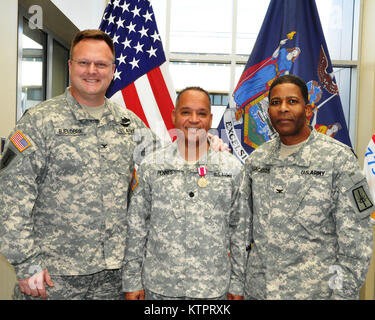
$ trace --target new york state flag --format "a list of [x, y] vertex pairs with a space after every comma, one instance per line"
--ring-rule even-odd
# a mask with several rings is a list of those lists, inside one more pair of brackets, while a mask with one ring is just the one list
[[249, 154], [260, 145], [277, 135], [271, 125], [268, 113], [268, 91], [273, 81], [278, 77], [285, 74], [295, 74], [302, 78], [307, 84], [309, 91], [309, 101], [313, 108], [313, 115], [309, 120], [312, 127], [321, 132], [351, 146], [350, 139], [340, 99], [338, 87], [334, 76], [331, 62], [320, 21], [315, 0], [271, 0], [269, 7], [254, 47], [246, 66], [233, 93], [235, 107], [228, 107], [225, 112], [218, 128], [219, 134], [224, 141], [228, 143], [236, 156], [244, 163]]

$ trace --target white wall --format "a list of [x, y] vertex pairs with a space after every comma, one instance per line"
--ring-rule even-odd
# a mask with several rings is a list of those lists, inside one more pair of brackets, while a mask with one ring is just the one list
[[77, 28], [81, 30], [88, 29], [98, 29], [107, 3], [107, 0], [50, 0], [75, 24]]

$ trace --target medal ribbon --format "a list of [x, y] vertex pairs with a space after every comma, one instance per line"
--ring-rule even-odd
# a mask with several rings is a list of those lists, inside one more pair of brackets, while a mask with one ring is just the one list
[[205, 167], [199, 167], [198, 169], [197, 167], [198, 174], [202, 177], [204, 177], [205, 176], [207, 172], [207, 168]]

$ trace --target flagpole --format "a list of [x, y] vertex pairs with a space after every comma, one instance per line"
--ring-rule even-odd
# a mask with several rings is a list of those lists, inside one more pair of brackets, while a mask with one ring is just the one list
[[[339, 94], [337, 93], [331, 96], [320, 104], [320, 105], [317, 106], [317, 110], [332, 99], [334, 97]], [[317, 119], [317, 111], [316, 113], [315, 111], [314, 116], [312, 123], [312, 126], [315, 127]]]
[[317, 110], [318, 109], [328, 102], [334, 97], [339, 94], [337, 93], [336, 93], [330, 97], [323, 102], [317, 106]]
[[[232, 25], [232, 40], [231, 61], [231, 67], [230, 84], [228, 98], [229, 104], [235, 87], [234, 80], [235, 82], [235, 75], [236, 61], [235, 57], [236, 53], [236, 45], [237, 41], [236, 37], [237, 31], [237, 20], [236, 22], [233, 18]], [[234, 0], [233, 3], [232, 10], [236, 17], [237, 15], [238, 1]]]

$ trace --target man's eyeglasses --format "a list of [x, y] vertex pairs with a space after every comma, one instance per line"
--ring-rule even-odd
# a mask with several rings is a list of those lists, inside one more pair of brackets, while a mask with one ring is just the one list
[[71, 59], [71, 61], [75, 62], [77, 63], [79, 67], [83, 68], [87, 68], [93, 63], [96, 68], [99, 69], [105, 69], [110, 67], [113, 63], [95, 62], [94, 61], [80, 60]]

